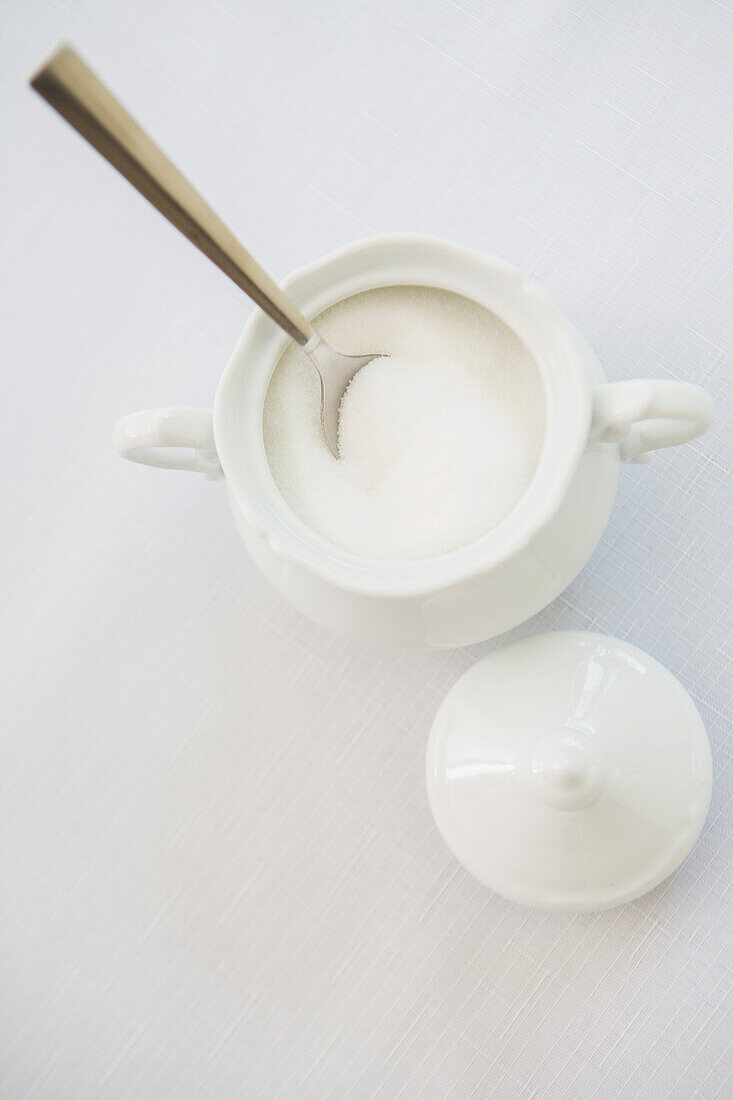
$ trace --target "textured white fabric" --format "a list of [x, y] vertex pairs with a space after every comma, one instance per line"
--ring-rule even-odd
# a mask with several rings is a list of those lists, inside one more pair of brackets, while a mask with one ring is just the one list
[[[730, 396], [730, 76], [733, 17], [717, 0], [536, 0], [532, 2], [193, 0], [5, 0], [0, 38], [3, 232], [3, 519], [0, 1090], [5, 1098], [501, 1098], [730, 1097], [733, 1093], [730, 1014], [731, 940], [728, 842], [731, 782], [728, 550], [732, 524], [724, 427]], [[62, 36], [74, 42], [276, 277], [360, 235], [399, 229], [426, 230], [503, 256], [545, 286], [593, 344], [613, 380], [645, 376], [698, 380], [716, 396], [720, 422], [706, 438], [624, 471], [612, 523], [591, 562], [562, 597], [513, 636], [557, 628], [591, 628], [627, 638], [665, 663], [690, 691], [708, 725], [716, 778], [708, 825], [683, 869], [650, 895], [616, 911], [590, 916], [550, 916], [512, 906], [478, 886], [451, 858], [432, 825], [423, 785], [424, 744], [437, 703], [459, 674], [497, 642], [444, 654], [394, 654], [335, 639], [290, 610], [265, 586], [238, 542], [221, 484], [125, 464], [110, 452], [110, 428], [120, 413], [161, 404], [207, 405], [250, 305], [24, 86], [25, 75]]]

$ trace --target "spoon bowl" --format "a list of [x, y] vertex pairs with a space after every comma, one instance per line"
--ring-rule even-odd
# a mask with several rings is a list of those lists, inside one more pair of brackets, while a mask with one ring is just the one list
[[386, 358], [382, 353], [362, 356], [342, 354], [330, 347], [322, 337], [316, 335], [316, 342], [311, 349], [307, 345], [304, 350], [318, 373], [321, 385], [320, 403], [322, 432], [327, 445], [334, 456], [339, 458], [339, 412], [344, 393], [357, 372], [375, 358]]

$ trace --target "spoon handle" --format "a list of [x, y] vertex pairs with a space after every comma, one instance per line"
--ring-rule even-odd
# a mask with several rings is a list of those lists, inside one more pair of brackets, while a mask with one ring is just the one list
[[194, 188], [91, 71], [71, 47], [63, 44], [31, 78], [30, 85], [182, 233], [299, 344], [304, 346], [315, 334], [312, 326], [285, 294], [251, 256]]

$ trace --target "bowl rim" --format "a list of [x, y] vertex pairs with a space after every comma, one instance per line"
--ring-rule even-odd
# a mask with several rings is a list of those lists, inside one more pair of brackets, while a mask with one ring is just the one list
[[222, 374], [214, 402], [214, 433], [217, 450], [234, 505], [240, 508], [248, 524], [283, 559], [342, 589], [372, 596], [400, 598], [431, 594], [493, 569], [525, 550], [559, 510], [587, 442], [592, 418], [592, 388], [588, 360], [593, 353], [544, 292], [505, 261], [435, 237], [407, 232], [361, 238], [293, 272], [281, 284], [307, 316], [313, 317], [335, 303], [360, 292], [389, 285], [423, 285], [459, 293], [495, 312], [527, 346], [540, 372], [545, 390], [545, 432], [541, 455], [529, 486], [507, 517], [478, 540], [443, 555], [415, 560], [386, 560], [360, 557], [331, 543], [308, 527], [285, 503], [272, 476], [264, 448], [262, 416], [268, 382], [288, 343], [288, 337], [259, 309], [251, 315]]

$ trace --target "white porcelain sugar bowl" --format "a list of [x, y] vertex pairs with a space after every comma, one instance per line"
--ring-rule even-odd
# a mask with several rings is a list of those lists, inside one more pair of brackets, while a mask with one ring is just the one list
[[284, 285], [299, 307], [311, 318], [338, 301], [365, 290], [392, 285], [433, 286], [462, 295], [492, 310], [516, 332], [536, 361], [544, 392], [545, 430], [538, 467], [526, 492], [508, 517], [478, 541], [440, 557], [399, 563], [361, 558], [333, 546], [308, 528], [285, 504], [270, 473], [263, 440], [263, 407], [270, 378], [288, 339], [263, 313], [255, 312], [243, 332], [218, 387], [213, 410], [172, 408], [131, 414], [117, 424], [114, 439], [117, 450], [130, 459], [159, 466], [197, 471], [211, 478], [225, 476], [237, 527], [255, 563], [280, 593], [301, 611], [330, 629], [377, 643], [426, 648], [458, 647], [498, 635], [524, 621], [554, 599], [576, 575], [594, 550], [611, 513], [621, 461], [643, 461], [657, 448], [683, 442], [707, 430], [713, 413], [709, 396], [692, 384], [644, 379], [609, 384], [589, 347], [543, 292], [502, 261], [437, 239], [402, 234], [359, 241], [292, 275]]
[[506, 898], [533, 907], [574, 911], [600, 910], [628, 902], [656, 886], [680, 864], [692, 847], [704, 823], [710, 801], [712, 770], [709, 742], [699, 713], [680, 683], [654, 659], [625, 642], [592, 633], [558, 632], [528, 638], [499, 649], [475, 664], [453, 685], [436, 715], [428, 743], [426, 769], [428, 796], [438, 829], [457, 859], [482, 883]]

